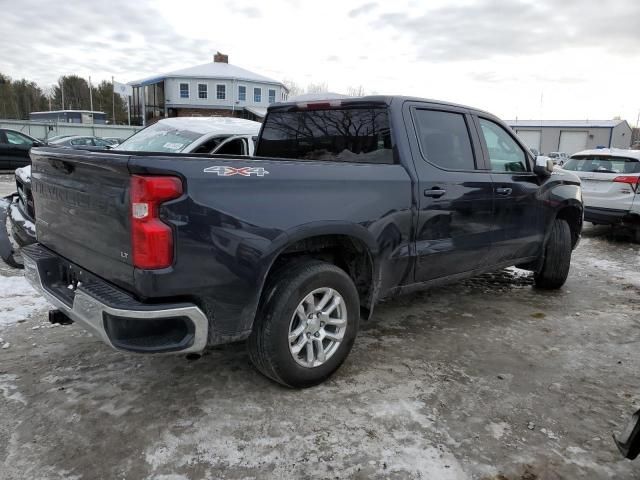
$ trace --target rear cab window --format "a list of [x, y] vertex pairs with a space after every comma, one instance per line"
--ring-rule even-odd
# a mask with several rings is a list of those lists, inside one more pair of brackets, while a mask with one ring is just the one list
[[277, 110], [271, 110], [267, 116], [260, 140], [258, 144], [257, 156], [300, 160], [381, 164], [394, 164], [388, 110], [385, 105], [363, 105], [333, 107], [327, 106], [308, 108]]
[[578, 156], [572, 156], [564, 165], [562, 169], [579, 172], [635, 174], [640, 173], [640, 162], [638, 159], [619, 157], [614, 157], [606, 155], [582, 155]]

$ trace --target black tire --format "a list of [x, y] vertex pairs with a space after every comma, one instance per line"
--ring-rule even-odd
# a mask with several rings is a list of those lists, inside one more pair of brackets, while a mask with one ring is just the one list
[[[247, 344], [250, 358], [256, 369], [269, 378], [288, 387], [301, 388], [310, 387], [321, 383], [333, 374], [341, 365], [349, 354], [357, 335], [360, 309], [358, 292], [351, 278], [341, 269], [331, 264], [314, 260], [310, 260], [302, 263], [290, 263], [279, 269], [265, 288], [257, 316]], [[308, 294], [317, 289], [326, 287], [336, 290], [343, 299], [347, 317], [347, 323], [342, 340], [337, 349], [323, 364], [313, 367], [303, 367], [295, 361], [289, 347], [289, 327], [297, 307]]]
[[551, 232], [545, 248], [543, 267], [538, 272], [534, 274], [535, 286], [542, 289], [558, 289], [563, 286], [568, 276], [571, 261], [572, 245], [571, 231], [568, 223], [562, 219], [555, 219]]
[[633, 238], [634, 242], [640, 244], [640, 227], [635, 227], [634, 231], [633, 232]]

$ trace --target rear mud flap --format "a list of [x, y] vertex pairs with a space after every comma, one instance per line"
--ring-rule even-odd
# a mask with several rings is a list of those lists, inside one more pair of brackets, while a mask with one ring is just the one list
[[16, 260], [15, 253], [10, 237], [7, 226], [7, 220], [8, 210], [16, 194], [13, 194], [0, 199], [0, 256], [4, 261], [8, 265], [15, 268], [23, 268], [23, 265]]
[[613, 438], [618, 448], [625, 458], [633, 460], [640, 454], [640, 409], [632, 417], [632, 418], [624, 432], [620, 436], [614, 435]]

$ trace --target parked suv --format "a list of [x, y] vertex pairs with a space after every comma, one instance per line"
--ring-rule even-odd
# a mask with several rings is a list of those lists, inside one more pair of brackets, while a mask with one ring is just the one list
[[38, 243], [23, 249], [26, 278], [55, 306], [54, 321], [77, 321], [116, 349], [144, 353], [200, 353], [208, 346], [246, 339], [251, 359], [258, 370], [273, 380], [292, 387], [306, 387], [320, 383], [340, 367], [354, 343], [361, 319], [369, 319], [378, 300], [514, 265], [531, 270], [538, 288], [559, 289], [567, 279], [572, 250], [578, 243], [582, 225], [582, 205], [579, 179], [567, 171], [553, 171], [551, 161], [539, 166], [510, 128], [491, 114], [463, 106], [414, 98], [373, 96], [354, 99], [294, 102], [270, 105], [258, 140], [255, 158], [218, 155], [93, 152], [43, 148], [33, 150], [32, 191], [36, 207]]
[[551, 159], [555, 165], [563, 166], [569, 158], [566, 153], [562, 152], [552, 152], [547, 155], [547, 157]]
[[622, 225], [630, 228], [634, 235], [636, 241], [640, 243], [640, 151], [634, 150], [612, 149], [598, 149], [579, 152], [573, 155], [563, 167], [564, 171], [569, 171], [581, 178], [585, 209], [585, 220], [594, 224], [613, 225]]

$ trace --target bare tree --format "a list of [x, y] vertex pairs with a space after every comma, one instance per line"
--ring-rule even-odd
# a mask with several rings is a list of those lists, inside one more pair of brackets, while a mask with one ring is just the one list
[[347, 89], [347, 95], [351, 97], [359, 97], [364, 96], [367, 94], [366, 93], [363, 86], [359, 85], [360, 86], [354, 87], [352, 86]]
[[306, 92], [307, 93], [311, 94], [316, 93], [323, 93], [328, 92], [328, 86], [327, 82], [321, 82], [319, 83], [311, 83], [307, 85]]
[[286, 79], [282, 82], [287, 89], [289, 94], [289, 97], [293, 97], [299, 95], [303, 93], [303, 89], [295, 82], [294, 81], [289, 79]]

